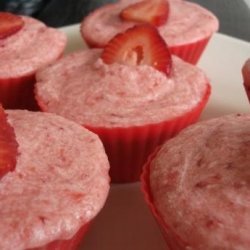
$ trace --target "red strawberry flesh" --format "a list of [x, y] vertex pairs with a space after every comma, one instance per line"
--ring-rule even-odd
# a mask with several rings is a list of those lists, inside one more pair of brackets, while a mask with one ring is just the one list
[[0, 12], [0, 39], [3, 39], [8, 37], [16, 33], [24, 26], [24, 22], [22, 18], [22, 17], [6, 12]]
[[165, 24], [167, 21], [169, 13], [169, 4], [167, 0], [143, 0], [145, 1], [138, 2], [130, 5], [121, 11], [120, 16], [121, 19], [127, 21], [132, 21], [136, 22], [147, 23], [155, 26], [159, 26]]
[[6, 115], [4, 110], [0, 104], [0, 179], [6, 174], [10, 171], [14, 170], [16, 165], [17, 151], [18, 145], [15, 136], [14, 130], [10, 125], [7, 120], [7, 115]]
[[243, 81], [245, 89], [249, 102], [250, 102], [250, 58], [249, 58], [244, 65], [242, 69]]
[[139, 65], [143, 64], [151, 66], [167, 75], [170, 75], [172, 66], [172, 62], [171, 55], [167, 46], [165, 42], [159, 34], [156, 28], [150, 25], [145, 24], [132, 27], [126, 31], [115, 36], [105, 47], [101, 56], [101, 57], [106, 64], [118, 63], [130, 65]]

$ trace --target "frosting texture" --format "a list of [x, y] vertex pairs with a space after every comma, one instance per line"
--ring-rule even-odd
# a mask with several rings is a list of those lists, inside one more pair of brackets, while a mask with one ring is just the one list
[[24, 26], [21, 30], [14, 34], [4, 39], [0, 39], [0, 79], [7, 78], [12, 78], [19, 77], [25, 75], [29, 75], [34, 74], [36, 70], [47, 65], [62, 55], [64, 49], [66, 44], [66, 35], [60, 31], [46, 26], [41, 22], [35, 19], [28, 17], [22, 16], [24, 22]]
[[231, 115], [221, 118], [219, 118], [197, 124], [188, 128], [182, 132], [175, 138], [167, 142], [161, 149], [151, 165], [150, 178], [150, 184], [155, 206], [168, 226], [170, 230], [179, 236], [182, 241], [186, 243], [188, 249], [206, 250], [211, 249], [238, 249], [247, 250], [250, 246], [250, 240], [249, 236], [250, 226], [250, 170], [249, 166], [250, 158], [249, 148], [250, 140], [250, 115]]
[[[165, 40], [169, 46], [176, 46], [194, 42], [207, 37], [211, 36], [214, 32], [218, 30], [219, 25], [218, 20], [213, 14], [204, 8], [196, 4], [181, 0], [168, 0], [170, 8], [169, 15], [167, 23], [158, 28], [159, 32]], [[133, 3], [140, 1], [136, 0], [127, 0], [125, 1], [120, 1], [117, 3], [107, 5], [96, 10], [83, 20], [81, 28], [82, 34], [91, 41], [95, 41], [95, 43], [102, 45], [107, 43], [112, 37], [118, 33], [122, 32], [136, 24], [135, 22], [122, 21], [119, 16], [121, 10]]]
[[55, 240], [70, 239], [83, 225], [91, 220], [100, 210], [103, 206], [109, 190], [109, 164], [102, 145], [98, 137], [81, 126], [56, 115], [38, 112], [18, 111], [8, 111], [8, 118], [15, 131], [17, 140], [19, 144], [19, 154], [15, 171], [6, 174], [0, 181], [0, 216], [1, 220], [0, 227], [1, 237], [0, 250], [21, 249], [31, 249], [45, 245]]
[[101, 49], [91, 49], [69, 55], [55, 64], [41, 71], [37, 75], [36, 92], [38, 100], [44, 110], [62, 115], [81, 124], [113, 127], [137, 125], [154, 123], [179, 116], [196, 106], [201, 100], [205, 94], [207, 89], [208, 80], [201, 70], [180, 60], [176, 57], [173, 57], [173, 70], [170, 77], [147, 65], [132, 66], [115, 63], [110, 65], [105, 64], [100, 58]]

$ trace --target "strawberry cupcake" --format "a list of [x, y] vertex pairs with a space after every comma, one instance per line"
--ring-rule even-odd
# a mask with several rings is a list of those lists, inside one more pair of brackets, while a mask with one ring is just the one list
[[39, 21], [29, 17], [13, 15], [13, 14], [5, 12], [0, 12], [0, 93], [0, 101], [5, 108], [18, 108], [37, 109], [36, 103], [34, 99], [33, 89], [34, 87], [35, 72], [39, 69], [53, 62], [62, 55], [66, 44], [66, 35], [60, 31], [47, 27]]
[[250, 170], [249, 166], [250, 158], [250, 115], [230, 115], [198, 123], [184, 130], [178, 135], [164, 144], [160, 149], [151, 156], [143, 171], [142, 179], [143, 189], [147, 201], [163, 232], [169, 249], [189, 249], [202, 250], [233, 249], [250, 250], [250, 240], [249, 236], [250, 228]]
[[210, 87], [208, 79], [202, 71], [196, 67], [183, 61], [175, 56], [171, 57], [166, 44], [153, 26], [141, 25], [129, 29], [125, 32], [118, 35], [109, 42], [105, 49], [90, 49], [68, 55], [53, 65], [38, 72], [35, 88], [36, 96], [39, 105], [43, 111], [55, 113], [73, 120], [99, 135], [103, 142], [111, 164], [111, 177], [113, 182], [130, 182], [139, 180], [142, 165], [151, 151], [165, 140], [173, 136], [185, 127], [197, 120], [207, 101], [210, 93]]
[[136, 0], [121, 0], [113, 4], [106, 5], [94, 11], [81, 22], [81, 35], [90, 47], [104, 47], [112, 37], [139, 23], [148, 23], [157, 27], [159, 32], [167, 43], [171, 52], [172, 53], [191, 63], [196, 64], [211, 37], [218, 29], [218, 19], [210, 12], [197, 4], [181, 0], [146, 0], [142, 1]]
[[0, 244], [0, 250], [20, 249], [53, 250], [51, 249], [70, 250], [76, 249], [81, 241], [91, 222], [104, 205], [109, 189], [109, 163], [102, 144], [97, 136], [77, 124], [62, 117], [51, 114], [21, 110], [7, 110], [7, 117], [0, 108], [0, 136], [1, 140], [0, 149], [0, 233], [1, 237]]

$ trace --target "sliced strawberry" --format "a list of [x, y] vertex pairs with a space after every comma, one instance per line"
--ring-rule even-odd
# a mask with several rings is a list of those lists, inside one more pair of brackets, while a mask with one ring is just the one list
[[22, 17], [6, 12], [0, 12], [0, 39], [3, 39], [14, 34], [20, 30], [24, 25], [24, 21], [23, 21]]
[[248, 59], [244, 65], [242, 69], [242, 72], [244, 84], [245, 90], [248, 97], [249, 103], [250, 101], [250, 59]]
[[12, 171], [15, 169], [18, 145], [16, 140], [14, 131], [13, 129], [7, 121], [7, 117], [1, 105], [0, 106], [0, 178], [10, 171]]
[[169, 4], [167, 0], [143, 0], [145, 1], [138, 2], [130, 5], [121, 11], [120, 16], [120, 18], [126, 21], [132, 21], [137, 22], [148, 23], [155, 26], [159, 26], [165, 24], [168, 18], [169, 12]]
[[145, 24], [132, 27], [126, 31], [115, 36], [105, 47], [101, 56], [101, 57], [106, 64], [111, 64], [116, 62], [124, 64], [133, 65], [137, 65], [144, 64], [149, 65], [166, 74], [169, 75], [171, 71], [172, 66], [172, 62], [171, 55], [165, 42], [159, 34], [156, 28], [150, 25]]

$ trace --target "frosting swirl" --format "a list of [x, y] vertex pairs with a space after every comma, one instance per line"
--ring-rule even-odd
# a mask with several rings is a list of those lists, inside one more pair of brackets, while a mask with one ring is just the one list
[[88, 125], [113, 126], [118, 126], [137, 125], [157, 122], [178, 116], [192, 109], [203, 97], [206, 91], [208, 81], [203, 72], [196, 67], [188, 64], [173, 56], [173, 70], [171, 76], [169, 77], [150, 66], [144, 65], [132, 66], [115, 63], [107, 66], [99, 57], [102, 50], [96, 49], [73, 53], [55, 64], [40, 72], [37, 76], [36, 92], [39, 101], [45, 109], [45, 110], [56, 113], [74, 120], [81, 124]]

